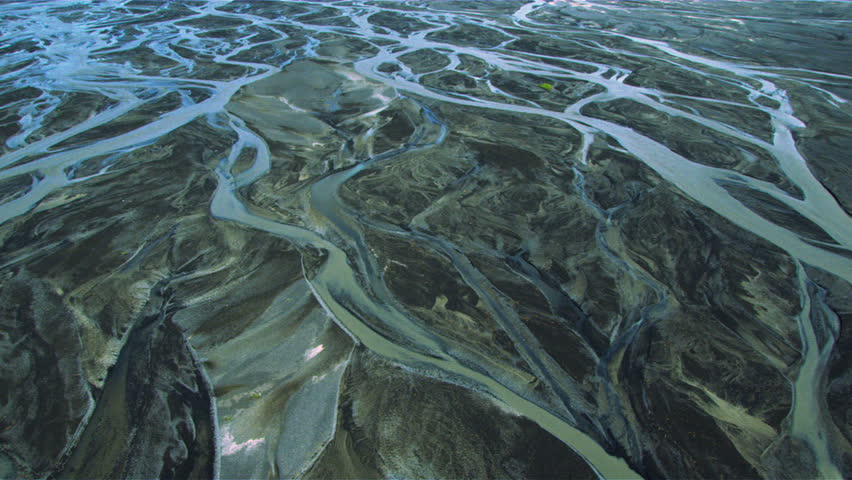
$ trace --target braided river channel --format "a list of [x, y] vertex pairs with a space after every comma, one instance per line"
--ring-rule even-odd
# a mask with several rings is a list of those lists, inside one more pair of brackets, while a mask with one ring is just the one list
[[852, 156], [852, 4], [838, 1], [458, 1], [32, 0], [0, 3], [0, 478], [544, 478], [569, 479], [701, 478], [834, 479], [852, 478]]

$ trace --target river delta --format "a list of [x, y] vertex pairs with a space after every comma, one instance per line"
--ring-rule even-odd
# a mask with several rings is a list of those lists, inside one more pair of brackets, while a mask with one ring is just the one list
[[96, 0], [0, 2], [0, 478], [526, 478], [700, 478], [835, 479], [852, 477], [852, 290], [852, 179], [849, 153], [852, 148], [852, 3], [826, 1], [305, 1], [195, 1]]

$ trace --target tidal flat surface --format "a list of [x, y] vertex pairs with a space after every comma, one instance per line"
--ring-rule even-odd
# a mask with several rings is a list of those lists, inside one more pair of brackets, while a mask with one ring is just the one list
[[2, 1], [0, 14], [0, 478], [281, 478], [836, 479], [852, 477], [852, 220], [852, 105], [852, 3], [824, 1], [211, 1]]

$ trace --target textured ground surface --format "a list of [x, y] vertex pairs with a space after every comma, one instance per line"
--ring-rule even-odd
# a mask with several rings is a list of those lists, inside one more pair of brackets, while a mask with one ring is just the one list
[[466, 1], [174, 2], [94, 1], [84, 8], [64, 1], [0, 3], [0, 443], [0, 478], [847, 478], [852, 477], [852, 322], [852, 180], [852, 106], [852, 4], [842, 2]]

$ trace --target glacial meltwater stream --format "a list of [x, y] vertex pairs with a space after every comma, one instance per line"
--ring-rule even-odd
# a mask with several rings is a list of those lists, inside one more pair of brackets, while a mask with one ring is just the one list
[[[837, 316], [826, 303], [824, 291], [811, 281], [806, 266], [852, 283], [852, 218], [815, 172], [796, 140], [809, 121], [799, 116], [797, 94], [805, 91], [850, 120], [847, 100], [830, 89], [840, 84], [849, 92], [852, 76], [808, 69], [776, 68], [700, 51], [687, 45], [586, 20], [569, 23], [568, 16], [575, 10], [598, 20], [622, 8], [616, 2], [572, 1], [493, 2], [495, 13], [437, 1], [240, 2], [236, 1], [154, 2], [107, 0], [89, 2], [36, 1], [0, 3], [0, 96], [6, 121], [0, 158], [0, 224], [14, 224], [33, 215], [79, 201], [75, 187], [101, 179], [119, 179], [138, 168], [132, 155], [202, 120], [232, 143], [226, 155], [211, 160], [208, 172], [217, 184], [208, 205], [212, 218], [288, 240], [302, 255], [302, 274], [319, 306], [356, 342], [381, 357], [418, 374], [469, 389], [538, 424], [585, 459], [600, 478], [612, 480], [657, 475], [642, 450], [637, 417], [615, 399], [630, 386], [618, 378], [615, 367], [653, 323], [684, 303], [639, 254], [629, 259], [611, 244], [622, 206], [637, 203], [639, 196], [604, 206], [590, 196], [586, 183], [593, 150], [605, 148], [631, 156], [683, 197], [787, 255], [793, 264], [799, 315], [784, 321], [798, 331], [801, 357], [783, 370], [790, 383], [791, 405], [785, 429], [811, 452], [820, 478], [842, 478], [842, 446], [825, 433], [831, 420], [824, 400], [829, 361], [840, 334]], [[563, 187], [577, 192], [575, 205], [589, 213], [600, 267], [635, 282], [641, 306], [609, 328], [593, 323], [565, 282], [554, 282], [521, 249], [507, 254], [478, 244], [476, 253], [501, 258], [554, 310], [577, 317], [561, 321], [574, 330], [595, 360], [593, 388], [609, 403], [601, 407], [581, 391], [589, 386], [563, 366], [527, 323], [529, 315], [476, 262], [471, 249], [431, 229], [427, 217], [447, 202], [460, 202], [487, 177], [478, 167], [443, 190], [442, 197], [408, 222], [394, 224], [344, 200], [346, 186], [414, 155], [437, 155], [454, 142], [459, 124], [442, 117], [441, 106], [537, 120], [544, 129], [569, 128], [579, 139], [566, 156], [544, 159], [566, 176]], [[292, 84], [295, 92], [320, 90], [327, 75], [340, 85], [320, 112], [285, 90], [277, 107], [256, 107], [274, 120], [277, 108], [294, 115], [311, 115], [330, 124], [323, 128], [347, 136], [336, 161], [324, 160], [324, 170], [287, 194], [304, 198], [298, 221], [289, 222], [252, 203], [253, 188], [275, 172], [275, 160], [293, 154], [241, 116], [232, 103], [246, 92], [270, 103], [278, 93], [263, 93], [301, 62], [316, 62], [323, 69]], [[367, 231], [404, 241], [446, 261], [512, 346], [524, 367], [511, 367], [433, 329], [391, 288]], [[592, 108], [618, 104], [637, 106], [633, 116], [653, 115], [691, 126], [769, 164], [776, 177], [751, 175], [749, 161], [733, 166], [700, 161], [657, 136]], [[650, 62], [737, 93], [701, 96], [632, 82], [635, 65]], [[376, 129], [350, 127], [346, 122], [368, 124], [402, 104], [414, 112], [413, 127], [395, 147], [374, 152]], [[704, 115], [704, 111], [743, 111], [743, 118], [761, 117], [768, 136], [738, 124], [736, 116]], [[75, 95], [100, 99], [99, 107], [80, 117], [64, 111]], [[758, 196], [795, 221], [783, 222], [743, 200], [742, 194]], [[649, 2], [633, 7], [642, 16], [661, 8], [690, 8], [690, 2]], [[340, 123], [326, 119], [356, 105], [357, 94], [366, 107]], [[435, 79], [469, 78], [468, 88], [440, 88]], [[523, 43], [571, 45], [563, 56], [546, 46], [525, 51]], [[23, 263], [31, 256], [3, 254], [4, 269]], [[798, 227], [799, 221], [822, 232], [818, 239]], [[584, 86], [558, 93], [550, 83]], [[461, 29], [475, 32], [454, 41], [449, 33]], [[699, 8], [694, 14], [711, 23], [717, 18]], [[149, 56], [141, 63], [130, 58], [141, 50]], [[558, 108], [538, 98], [561, 98]], [[532, 90], [507, 91], [529, 81]], [[435, 60], [412, 57], [427, 51]], [[333, 58], [337, 47], [349, 57]], [[389, 11], [395, 19], [377, 23]]]

